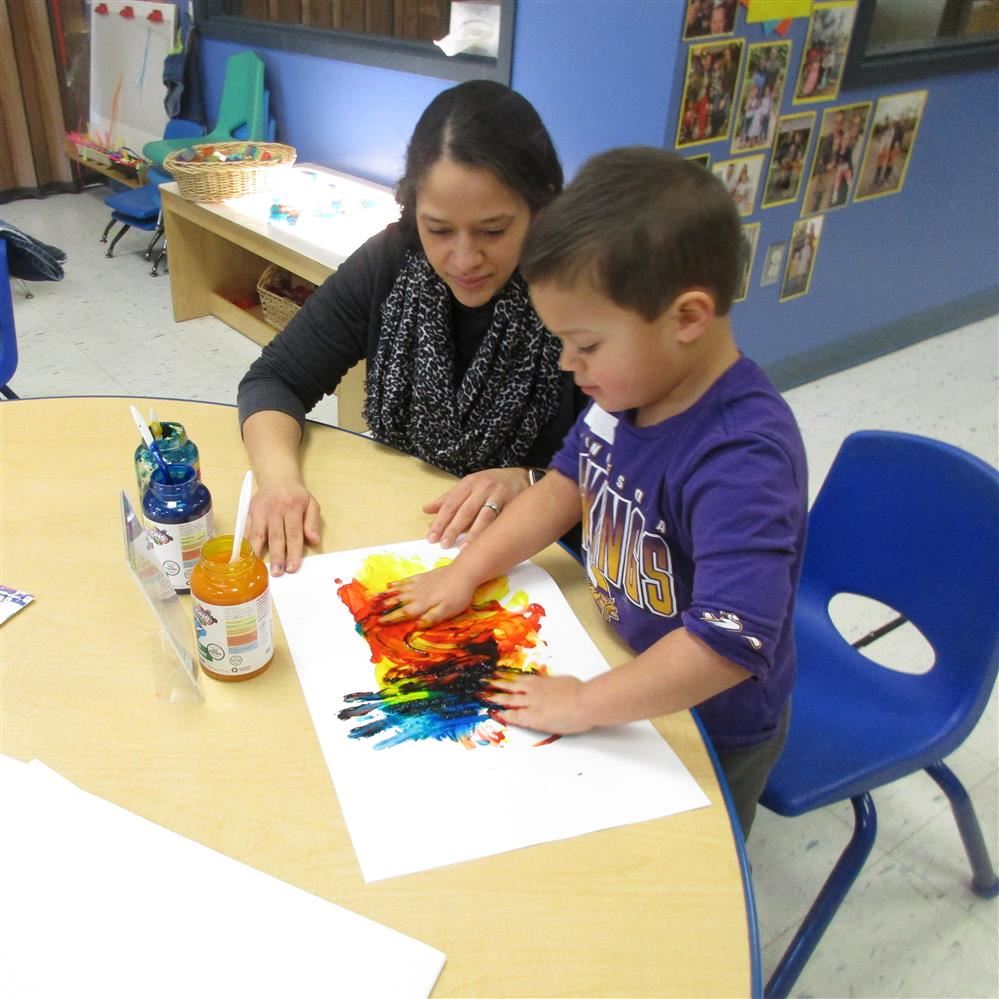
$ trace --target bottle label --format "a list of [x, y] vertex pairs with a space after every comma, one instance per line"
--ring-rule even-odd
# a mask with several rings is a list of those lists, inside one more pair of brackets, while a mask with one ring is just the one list
[[242, 675], [257, 671], [269, 662], [273, 654], [272, 623], [272, 610], [269, 589], [258, 597], [243, 603], [232, 605], [217, 605], [193, 598], [195, 632], [199, 659], [205, 669], [217, 674]]
[[204, 515], [188, 522], [177, 524], [162, 524], [146, 518], [147, 536], [150, 540], [152, 549], [175, 590], [188, 589], [191, 573], [200, 556], [202, 546], [213, 536], [213, 514], [210, 508]]

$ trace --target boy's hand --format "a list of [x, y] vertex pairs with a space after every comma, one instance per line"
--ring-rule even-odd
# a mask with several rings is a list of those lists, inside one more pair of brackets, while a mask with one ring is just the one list
[[409, 619], [417, 619], [421, 625], [431, 625], [455, 616], [467, 608], [471, 603], [477, 584], [468, 580], [455, 563], [451, 564], [389, 584], [385, 604], [387, 609], [381, 616], [386, 623]]
[[489, 701], [501, 709], [496, 716], [505, 723], [554, 734], [574, 734], [588, 731], [594, 726], [588, 719], [583, 700], [584, 682], [572, 676], [550, 676], [535, 674], [513, 674], [505, 673], [490, 680]]

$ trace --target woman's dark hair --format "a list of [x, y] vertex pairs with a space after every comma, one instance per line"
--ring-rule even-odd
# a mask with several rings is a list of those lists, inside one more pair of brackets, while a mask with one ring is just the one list
[[736, 288], [741, 227], [735, 204], [720, 180], [703, 167], [664, 150], [647, 147], [627, 147], [606, 152], [590, 159], [561, 195], [535, 219], [528, 233], [519, 268], [528, 282], [554, 281], [567, 288], [583, 279], [622, 308], [632, 309], [650, 322], [662, 314], [682, 290], [700, 286], [713, 293], [717, 315], [727, 314]]
[[459, 164], [488, 169], [508, 188], [524, 197], [533, 213], [548, 204], [563, 188], [563, 172], [551, 139], [536, 110], [523, 96], [498, 82], [483, 80], [472, 80], [444, 91], [433, 100], [420, 117], [407, 148], [405, 173], [397, 185], [396, 198], [402, 209], [401, 223], [415, 232], [417, 191], [427, 172], [440, 160], [445, 158]]

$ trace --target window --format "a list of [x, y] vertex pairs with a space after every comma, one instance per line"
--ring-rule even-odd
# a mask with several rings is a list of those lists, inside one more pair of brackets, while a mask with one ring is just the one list
[[448, 57], [433, 42], [449, 32], [452, 0], [194, 0], [195, 17], [202, 36], [263, 48], [303, 53], [459, 81], [477, 78], [493, 79], [509, 84], [510, 74], [515, 0], [484, 0], [499, 7], [499, 43], [496, 57], [463, 53]]
[[963, 71], [999, 65], [999, 0], [859, 0], [857, 18], [843, 81], [848, 86], [877, 84], [933, 75], [942, 72]]

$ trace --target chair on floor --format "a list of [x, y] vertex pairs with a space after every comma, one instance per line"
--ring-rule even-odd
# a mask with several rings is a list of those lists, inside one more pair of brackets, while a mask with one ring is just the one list
[[[786, 997], [873, 848], [877, 818], [870, 791], [924, 768], [949, 799], [973, 872], [972, 888], [980, 897], [996, 897], [999, 887], [972, 803], [961, 783], [942, 760], [962, 744], [981, 716], [996, 680], [999, 653], [999, 472], [968, 453], [942, 442], [903, 433], [863, 431], [846, 438], [812, 508], [795, 620], [799, 672], [787, 742], [760, 801], [781, 816], [796, 816], [849, 798], [856, 822], [853, 835], [767, 985], [767, 999]], [[838, 593], [858, 594], [890, 606], [900, 616], [871, 635], [876, 637], [907, 620], [920, 631], [935, 652], [933, 668], [919, 675], [882, 667], [858, 651], [872, 636], [851, 645], [833, 626], [828, 603]]]
[[[228, 59], [218, 117], [212, 130], [199, 141], [204, 143], [223, 142], [241, 138], [250, 141], [266, 141], [268, 128], [268, 113], [265, 101], [265, 74], [264, 63], [254, 52], [247, 50], [233, 55]], [[142, 154], [161, 169], [168, 154], [189, 144], [181, 138], [166, 138], [145, 144]]]
[[0, 237], [0, 394], [9, 399], [19, 398], [8, 385], [17, 367], [18, 359], [17, 345], [10, 285], [10, 277], [8, 267], [7, 240]]

